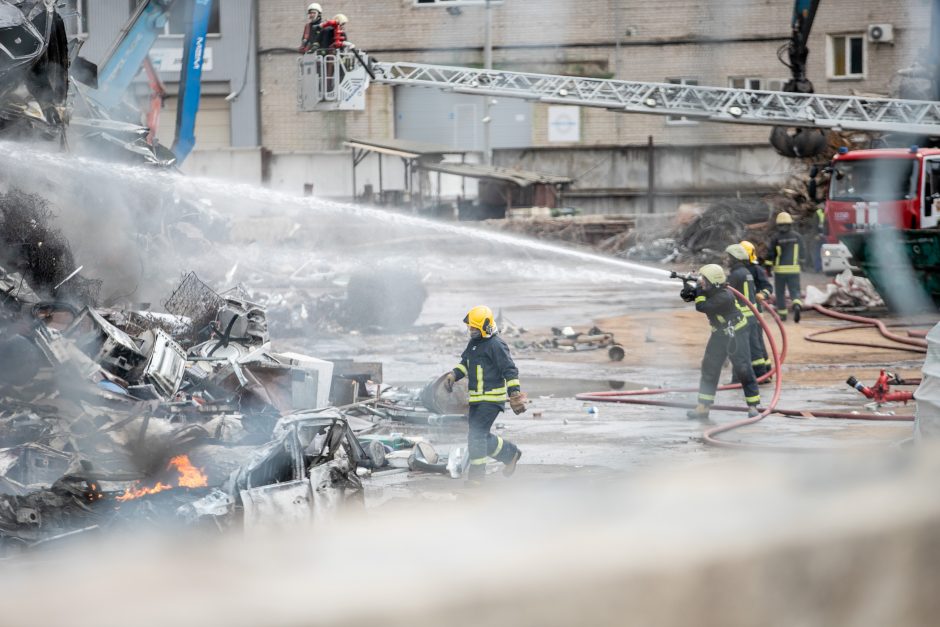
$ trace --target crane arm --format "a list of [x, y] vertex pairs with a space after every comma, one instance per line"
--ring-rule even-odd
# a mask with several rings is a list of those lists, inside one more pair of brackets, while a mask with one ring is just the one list
[[375, 82], [392, 85], [431, 87], [459, 93], [519, 98], [538, 102], [603, 108], [622, 112], [680, 116], [718, 122], [900, 133], [940, 136], [940, 102], [763, 91], [688, 85], [587, 78], [432, 65], [406, 62], [375, 62], [371, 66], [375, 74]]
[[88, 91], [88, 96], [106, 110], [112, 109], [120, 103], [152, 47], [166, 24], [169, 12], [176, 0], [147, 0], [140, 4], [99, 66], [98, 75], [98, 89]]

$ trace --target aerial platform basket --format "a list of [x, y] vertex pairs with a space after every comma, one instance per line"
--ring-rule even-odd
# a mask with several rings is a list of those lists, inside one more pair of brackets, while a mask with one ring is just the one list
[[365, 96], [370, 80], [369, 61], [367, 55], [354, 51], [343, 51], [331, 54], [312, 53], [303, 55], [299, 60], [298, 109], [303, 112], [345, 110], [361, 111], [365, 109], [366, 100]]

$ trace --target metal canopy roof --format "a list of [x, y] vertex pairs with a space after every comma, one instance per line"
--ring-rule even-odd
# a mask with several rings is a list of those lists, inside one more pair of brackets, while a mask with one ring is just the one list
[[415, 141], [396, 139], [368, 140], [351, 139], [344, 144], [352, 148], [396, 156], [409, 159], [413, 159], [424, 156], [438, 156], [446, 154], [464, 154], [468, 151], [459, 150], [444, 146]]
[[542, 174], [530, 171], [477, 164], [442, 163], [423, 163], [418, 166], [420, 169], [473, 178], [488, 179], [510, 182], [522, 187], [538, 183], [564, 185], [572, 183], [572, 179], [567, 177]]

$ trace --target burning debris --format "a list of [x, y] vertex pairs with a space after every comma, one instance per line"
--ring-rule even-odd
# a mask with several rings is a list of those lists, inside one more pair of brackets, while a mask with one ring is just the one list
[[[191, 272], [164, 302], [167, 313], [73, 304], [50, 297], [50, 283], [60, 279], [61, 270], [44, 274], [20, 263], [13, 272], [0, 267], [3, 306], [0, 323], [0, 465], [0, 554], [87, 532], [147, 521], [171, 524], [195, 524], [210, 520], [222, 528], [241, 522], [247, 531], [263, 524], [314, 521], [351, 499], [361, 501], [363, 486], [356, 472], [397, 468], [386, 456], [395, 450], [375, 440], [360, 442], [357, 435], [374, 430], [379, 421], [417, 422], [426, 425], [465, 420], [466, 392], [461, 406], [438, 406], [442, 395], [424, 390], [395, 390], [381, 383], [381, 364], [335, 363], [296, 353], [272, 350], [266, 309], [242, 288], [218, 294]], [[440, 473], [447, 461], [424, 442], [413, 469]], [[356, 302], [377, 307], [392, 294], [360, 280]], [[424, 289], [408, 275], [398, 281], [410, 286], [409, 302], [423, 304]], [[418, 316], [406, 307], [391, 318], [401, 325]], [[41, 276], [38, 289], [27, 278]], [[341, 410], [330, 407], [330, 402], [347, 405]]]

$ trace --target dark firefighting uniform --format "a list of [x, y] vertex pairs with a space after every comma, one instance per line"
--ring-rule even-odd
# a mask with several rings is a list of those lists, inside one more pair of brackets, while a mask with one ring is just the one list
[[786, 300], [786, 290], [790, 295], [793, 305], [803, 305], [799, 295], [801, 290], [800, 281], [801, 261], [805, 256], [805, 249], [801, 236], [791, 228], [785, 229], [778, 229], [770, 241], [768, 251], [769, 259], [766, 264], [772, 266], [774, 278], [774, 291], [776, 295], [776, 311], [785, 320], [787, 315]]
[[305, 26], [302, 38], [302, 43], [299, 48], [299, 52], [304, 53], [314, 52], [319, 46], [319, 42], [322, 25], [322, 17], [318, 17], [315, 21], [308, 21]]
[[[759, 377], [766, 371], [767, 365], [762, 339], [762, 329], [750, 308], [738, 298], [738, 307], [747, 322], [746, 332], [748, 339], [751, 364], [755, 377]], [[735, 261], [732, 266], [728, 275], [728, 284], [744, 295], [746, 299], [752, 303], [757, 303], [756, 295], [757, 291], [753, 276], [746, 263], [741, 261]], [[737, 377], [733, 376], [732, 382], [738, 383]]]
[[470, 461], [470, 475], [478, 477], [484, 475], [487, 458], [491, 457], [505, 464], [512, 460], [517, 450], [516, 445], [489, 431], [498, 414], [504, 410], [504, 405], [510, 395], [520, 390], [518, 372], [507, 345], [497, 334], [487, 338], [471, 339], [461, 356], [460, 363], [452, 370], [456, 379], [468, 378], [469, 401], [469, 423], [468, 446]]
[[701, 367], [701, 373], [698, 402], [703, 405], [708, 406], [713, 405], [722, 367], [726, 359], [730, 358], [736, 378], [742, 385], [747, 405], [757, 405], [760, 401], [759, 389], [750, 362], [749, 339], [747, 329], [748, 323], [739, 310], [736, 298], [726, 286], [711, 287], [708, 291], [696, 286], [694, 299], [696, 310], [706, 314], [712, 329], [705, 351]]
[[[751, 341], [752, 361], [756, 377], [759, 377], [771, 370], [772, 364], [766, 349], [762, 328], [758, 323], [752, 332], [756, 337]], [[763, 268], [756, 263], [748, 262], [747, 267], [751, 273], [754, 280], [757, 293], [768, 300], [772, 294], [773, 288]], [[764, 311], [762, 301], [758, 298], [755, 302], [758, 311]]]

